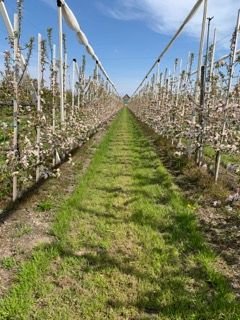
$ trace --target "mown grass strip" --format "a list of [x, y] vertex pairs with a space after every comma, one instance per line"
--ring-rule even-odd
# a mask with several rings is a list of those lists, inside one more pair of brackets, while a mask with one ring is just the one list
[[84, 193], [85, 189], [96, 169], [101, 158], [104, 153], [117, 121], [117, 119], [115, 119], [111, 127], [108, 131], [97, 151], [86, 173], [83, 177], [79, 184], [78, 190], [76, 192], [69, 200], [62, 204], [62, 207], [57, 215], [56, 220], [53, 226], [52, 231], [57, 240], [53, 245], [41, 246], [33, 253], [31, 260], [23, 264], [16, 280], [16, 284], [10, 291], [6, 298], [0, 300], [0, 319], [11, 319], [15, 320], [22, 319], [27, 319], [31, 306], [34, 302], [34, 297], [38, 294], [35, 292], [42, 292], [41, 278], [47, 270], [50, 264], [57, 256], [61, 255], [62, 248], [71, 219], [72, 212], [68, 210], [70, 203], [77, 197], [81, 197]]
[[[217, 270], [218, 259], [207, 246], [199, 231], [194, 214], [194, 209], [183, 197], [173, 182], [171, 177], [163, 167], [156, 154], [137, 123], [128, 110], [124, 109], [112, 125], [99, 147], [89, 169], [73, 195], [63, 206], [52, 229], [58, 240], [56, 244], [37, 250], [32, 260], [24, 265], [19, 277], [18, 283], [1, 303], [0, 319], [152, 319], [225, 319], [238, 320], [240, 315], [240, 307], [223, 276]], [[30, 281], [26, 280], [28, 273]]]

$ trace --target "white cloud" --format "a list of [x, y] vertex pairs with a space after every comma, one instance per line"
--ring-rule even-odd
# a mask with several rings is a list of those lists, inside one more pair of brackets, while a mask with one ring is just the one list
[[56, 9], [56, 0], [40, 0], [48, 6], [54, 9]]
[[[178, 28], [196, 2], [196, 0], [117, 0], [114, 5], [107, 7], [101, 5], [101, 9], [107, 14], [116, 19], [123, 20], [141, 20], [150, 28], [156, 32], [167, 35], [172, 35]], [[237, 12], [240, 6], [239, 0], [209, 0], [209, 7], [208, 16], [214, 16], [213, 27], [216, 27], [218, 31], [218, 39], [220, 40], [224, 38], [221, 45], [224, 47], [228, 45], [235, 25], [236, 24]], [[202, 6], [201, 8], [186, 28], [184, 32], [188, 35], [195, 38], [199, 38], [201, 28]]]

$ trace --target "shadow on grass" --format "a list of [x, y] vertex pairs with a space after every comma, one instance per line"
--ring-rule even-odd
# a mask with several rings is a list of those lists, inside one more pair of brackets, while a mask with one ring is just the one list
[[[163, 239], [163, 249], [152, 241], [152, 248], [144, 245], [143, 240], [139, 240], [143, 257], [140, 255], [136, 257], [119, 246], [112, 251], [108, 251], [85, 243], [87, 251], [80, 256], [73, 252], [62, 250], [61, 256], [69, 255], [78, 259], [83, 259], [87, 262], [82, 271], [86, 273], [98, 273], [102, 276], [106, 275], [106, 283], [112, 269], [117, 271], [121, 274], [134, 277], [140, 283], [138, 297], [135, 301], [123, 304], [119, 298], [122, 288], [118, 287], [118, 282], [113, 285], [117, 287], [115, 296], [109, 296], [108, 304], [114, 308], [133, 306], [138, 309], [139, 314], [145, 313], [151, 317], [159, 315], [165, 319], [176, 319], [207, 320], [214, 319], [239, 320], [240, 311], [239, 306], [235, 301], [225, 278], [215, 271], [213, 265], [215, 261], [214, 255], [207, 247], [200, 233], [192, 210], [187, 208], [187, 204], [177, 192], [170, 176], [164, 169], [159, 168], [158, 156], [153, 154], [148, 142], [140, 137], [136, 126], [134, 137], [131, 147], [131, 155], [125, 158], [121, 155], [114, 155], [104, 160], [104, 165], [131, 165], [133, 170], [132, 177], [134, 181], [129, 190], [125, 190], [121, 185], [110, 186], [106, 185], [99, 189], [115, 196], [129, 195], [126, 204], [130, 206], [131, 216], [119, 218], [114, 213], [111, 223], [118, 225], [120, 223], [133, 224], [144, 228], [137, 228], [139, 233], [149, 229], [153, 236], [158, 236]], [[164, 194], [155, 195], [152, 191], [159, 184]], [[140, 198], [147, 202], [146, 207], [139, 205]], [[122, 140], [117, 138], [113, 143], [122, 145]], [[103, 214], [91, 210], [90, 213], [99, 216]], [[110, 218], [104, 214], [107, 224]], [[121, 171], [115, 175], [122, 176]], [[155, 209], [159, 204], [159, 212]], [[166, 205], [166, 213], [162, 207]], [[127, 152], [129, 148], [123, 147]]]
[[[88, 273], [97, 273], [107, 277], [111, 274], [111, 270], [115, 272], [116, 270], [121, 274], [128, 276], [132, 276], [146, 285], [147, 289], [140, 292], [137, 299], [134, 302], [124, 303], [118, 299], [118, 294], [121, 295], [121, 288], [117, 288], [116, 295], [108, 297], [107, 305], [108, 304], [117, 309], [121, 307], [127, 308], [132, 306], [138, 309], [139, 313], [143, 312], [149, 315], [159, 315], [169, 317], [169, 319], [219, 319], [224, 316], [222, 319], [232, 319], [237, 320], [238, 315], [237, 310], [233, 308], [233, 304], [225, 287], [225, 281], [223, 277], [219, 276], [214, 280], [208, 278], [208, 273], [200, 267], [186, 267], [187, 271], [170, 268], [163, 269], [157, 276], [153, 275], [146, 269], [142, 269], [131, 266], [134, 258], [125, 255], [121, 252], [115, 252], [114, 256], [110, 255], [107, 251], [98, 247], [91, 246], [86, 248], [86, 252], [80, 256], [70, 251], [59, 248], [59, 254], [62, 258], [69, 257], [81, 260], [84, 259], [86, 263], [81, 272]], [[173, 258], [169, 254], [169, 261], [164, 262], [167, 265], [173, 265]], [[221, 290], [216, 290], [217, 284], [222, 286]], [[159, 255], [163, 255], [160, 250]]]
[[[200, 234], [192, 211], [187, 208], [187, 204], [176, 191], [170, 177], [166, 171], [157, 165], [157, 156], [153, 155], [148, 143], [143, 139], [134, 124], [134, 135], [132, 156], [115, 156], [104, 157], [102, 164], [104, 169], [106, 165], [114, 166], [116, 161], [122, 165], [131, 164], [132, 186], [122, 185], [110, 179], [104, 182], [105, 173], [99, 171], [101, 187], [95, 187], [95, 177], [90, 181], [93, 186], [87, 192], [97, 192], [91, 204], [87, 194], [86, 199], [90, 207], [85, 207], [79, 200], [73, 201], [76, 212], [85, 217], [85, 221], [79, 220], [83, 227], [92, 223], [93, 229], [89, 228], [90, 232], [99, 233], [92, 243], [91, 237], [85, 237], [80, 232], [79, 237], [81, 245], [77, 252], [68, 248], [74, 247], [75, 242], [71, 242], [71, 232], [68, 236], [69, 221], [75, 216], [67, 208], [62, 214], [55, 232], [59, 242], [42, 248], [43, 253], [52, 252], [51, 259], [76, 259], [74, 272], [78, 275], [93, 275], [90, 282], [80, 284], [85, 287], [76, 299], [77, 303], [81, 302], [81, 294], [98, 293], [104, 308], [110, 307], [114, 309], [133, 307], [137, 310], [139, 317], [134, 319], [148, 319], [209, 320], [239, 320], [240, 310], [224, 278], [215, 271], [213, 264], [215, 260], [214, 256], [205, 244]], [[121, 299], [125, 294], [129, 296], [128, 285], [133, 277], [137, 287], [136, 298], [129, 299], [124, 304]], [[121, 206], [114, 208], [111, 201], [116, 196], [125, 203]], [[102, 296], [103, 288], [113, 288], [107, 299], [107, 304]], [[122, 176], [122, 170], [112, 170], [114, 175]], [[97, 306], [94, 312], [97, 318], [102, 316]], [[123, 144], [120, 137], [110, 142]], [[125, 205], [129, 206], [127, 216], [123, 210]], [[123, 224], [122, 232], [118, 233], [119, 224]], [[111, 310], [112, 316], [118, 319], [116, 314]], [[108, 242], [107, 249], [104, 242], [106, 237]], [[122, 284], [123, 277], [129, 282]], [[96, 211], [96, 204], [102, 208]], [[110, 176], [111, 168], [106, 174]], [[162, 190], [156, 189], [159, 184]], [[109, 247], [109, 239], [113, 239]], [[122, 215], [117, 211], [122, 209]], [[79, 231], [76, 225], [75, 233]], [[27, 278], [27, 285], [31, 282]], [[112, 228], [107, 227], [112, 223]], [[25, 292], [30, 291], [26, 287]]]
[[[196, 265], [192, 266], [188, 264], [188, 258], [194, 254], [199, 255], [210, 261], [214, 261], [214, 256], [208, 249], [199, 233], [194, 215], [192, 214], [180, 204], [180, 209], [176, 207], [176, 212], [173, 210], [170, 221], [164, 223], [158, 216], [154, 217], [143, 211], [135, 209], [132, 215], [124, 223], [134, 223], [141, 226], [149, 226], [156, 232], [163, 236], [166, 248], [176, 248], [179, 252], [180, 266], [176, 267], [175, 259], [171, 252], [167, 253], [160, 248], [154, 246], [149, 254], [153, 254], [158, 256], [167, 255], [164, 262], [160, 267], [159, 272], [154, 275], [145, 268], [141, 268], [141, 265], [133, 267], [134, 257], [126, 255], [126, 253], [116, 250], [113, 255], [107, 251], [98, 247], [90, 246], [86, 246], [88, 252], [84, 254], [80, 257], [73, 252], [61, 250], [61, 257], [70, 256], [87, 261], [86, 266], [82, 271], [86, 273], [90, 272], [103, 274], [112, 270], [116, 270], [120, 273], [128, 276], [132, 276], [141, 281], [148, 284], [147, 289], [139, 294], [138, 299], [131, 305], [138, 309], [140, 314], [143, 312], [151, 316], [158, 315], [169, 317], [172, 319], [220, 319], [222, 314], [224, 319], [231, 319], [238, 320], [239, 310], [237, 305], [234, 307], [235, 302], [230, 297], [231, 291], [226, 282], [225, 278], [213, 270], [209, 270], [200, 260]], [[97, 216], [101, 216], [118, 224], [124, 222], [115, 215], [100, 213], [96, 211], [84, 208], [80, 208], [83, 212], [87, 212]], [[110, 296], [108, 302], [113, 308], [129, 307], [131, 303], [122, 305], [116, 294], [116, 297]], [[172, 201], [172, 197], [169, 193], [164, 199], [164, 204], [169, 205]], [[122, 192], [117, 188], [108, 189], [108, 192]]]
[[98, 211], [94, 209], [84, 207], [80, 205], [80, 206], [77, 207], [79, 211], [80, 211], [84, 214], [87, 213], [87, 214], [95, 216], [95, 217], [104, 218], [111, 220], [122, 221], [121, 219], [114, 214], [113, 213], [105, 212]]

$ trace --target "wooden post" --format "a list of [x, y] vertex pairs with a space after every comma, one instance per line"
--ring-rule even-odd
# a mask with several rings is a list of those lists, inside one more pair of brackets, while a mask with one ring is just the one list
[[172, 78], [171, 90], [172, 94], [172, 100], [171, 104], [174, 105], [174, 98], [175, 98], [174, 96], [176, 92], [176, 75], [179, 62], [179, 60], [180, 59], [176, 58], [174, 64], [174, 66]]
[[64, 126], [65, 122], [64, 102], [64, 79], [63, 60], [63, 31], [62, 12], [62, 2], [59, 0], [57, 0], [58, 12], [59, 33], [59, 53], [60, 73], [60, 111], [61, 125]]
[[176, 90], [176, 99], [175, 104], [177, 110], [179, 100], [179, 96], [181, 87], [182, 73], [182, 60], [181, 58], [179, 65], [179, 74], [176, 80], [177, 81]]
[[52, 118], [53, 134], [55, 134], [56, 122], [56, 46], [54, 43], [53, 48], [53, 80], [52, 78], [53, 84], [52, 93], [53, 95], [52, 104], [53, 109], [52, 110]]
[[[205, 37], [206, 25], [208, 10], [208, 0], [204, 0], [204, 6], [202, 24], [202, 28], [200, 41], [198, 57], [198, 61], [197, 78], [197, 86], [200, 80], [201, 76], [201, 69], [203, 60], [203, 56]], [[196, 87], [196, 92], [197, 90], [197, 88]]]
[[212, 18], [208, 18], [207, 39], [206, 49], [206, 53], [204, 67], [202, 65], [201, 69], [200, 90], [200, 107], [199, 122], [200, 126], [199, 139], [199, 146], [197, 149], [197, 163], [200, 167], [201, 166], [203, 159], [203, 154], [204, 142], [205, 136], [204, 138], [205, 133], [206, 119], [206, 112], [205, 108], [207, 103], [206, 102], [206, 85], [207, 77], [208, 63], [209, 45], [210, 27], [211, 21], [213, 17]]
[[[67, 80], [68, 64], [68, 57], [67, 53], [65, 53], [64, 58], [64, 82], [63, 80], [64, 86], [64, 104], [66, 107], [67, 101]], [[65, 120], [66, 118], [66, 113], [67, 111], [65, 106], [65, 108]]]
[[75, 79], [76, 63], [77, 63], [76, 59], [73, 59], [72, 72], [72, 115], [74, 114], [75, 104]]
[[81, 76], [79, 67], [77, 61], [75, 64], [75, 71], [77, 74], [78, 83], [77, 92], [77, 107], [79, 111], [80, 103], [80, 95], [81, 91], [80, 93], [81, 87]]
[[158, 94], [158, 108], [161, 104], [161, 99], [162, 85], [163, 73], [160, 73], [159, 83]]
[[165, 99], [166, 94], [167, 78], [168, 73], [168, 69], [166, 68], [165, 70], [163, 84], [163, 85], [162, 95], [161, 100], [163, 104]]
[[206, 48], [205, 63], [205, 79], [207, 76], [207, 72], [209, 64], [208, 62], [209, 50], [209, 41], [210, 35], [211, 25], [211, 21], [212, 21], [214, 17], [210, 17], [212, 18], [207, 18], [208, 22], [207, 33], [207, 39]]
[[98, 87], [99, 81], [99, 75], [100, 77], [99, 70], [99, 64], [97, 60], [96, 63], [96, 82]]
[[[194, 93], [195, 98], [195, 102], [197, 103], [198, 97], [198, 92], [199, 84], [201, 76], [201, 70], [203, 59], [204, 44], [205, 38], [206, 25], [208, 10], [208, 0], [204, 0], [204, 6], [202, 22], [202, 26], [200, 42], [199, 48], [198, 59], [198, 64], [196, 80], [195, 87], [195, 95]], [[197, 122], [196, 121], [196, 113], [194, 109], [193, 116], [193, 123]]]
[[[186, 95], [185, 99], [187, 104], [189, 104], [188, 97], [188, 85], [191, 83], [192, 69], [193, 64], [194, 60], [194, 54], [190, 52], [189, 51], [188, 59], [186, 77]], [[190, 137], [190, 139], [187, 142], [187, 154], [189, 159], [190, 159], [192, 152], [193, 144]], [[190, 127], [190, 131], [194, 132], [194, 124], [195, 126], [194, 122]], [[192, 117], [194, 117], [195, 109], [194, 111], [195, 105], [191, 111], [192, 113]], [[185, 116], [185, 105], [183, 108], [183, 116]], [[192, 93], [190, 90], [190, 94]], [[190, 106], [192, 105], [191, 103]]]
[[[54, 43], [53, 48], [53, 62], [52, 60], [53, 66], [52, 65], [53, 71], [52, 69], [53, 73], [52, 86], [53, 86], [52, 91], [52, 132], [53, 136], [54, 136], [56, 128], [56, 69], [56, 46]], [[56, 164], [56, 151], [54, 147], [53, 154], [53, 166], [57, 165]]]
[[99, 69], [99, 64], [97, 60], [96, 63], [96, 78], [93, 82], [94, 87], [96, 86], [96, 89], [94, 88], [94, 94], [98, 95], [98, 90], [100, 86], [100, 80], [99, 82], [100, 78], [99, 80], [100, 76]]
[[18, 188], [17, 169], [17, 165], [19, 158], [18, 134], [18, 111], [19, 113], [18, 106], [18, 57], [19, 49], [18, 45], [19, 22], [18, 15], [14, 13], [14, 92], [13, 113], [13, 144], [14, 162], [13, 183], [13, 201], [16, 201], [18, 197]]
[[198, 141], [199, 145], [198, 147], [196, 157], [197, 155], [197, 163], [200, 167], [201, 166], [203, 158], [203, 145], [204, 141], [205, 121], [205, 77], [206, 67], [202, 65], [201, 70], [200, 93], [200, 107], [199, 120], [200, 128], [199, 137]]
[[215, 58], [216, 44], [216, 27], [214, 31], [214, 36], [212, 48], [211, 63], [210, 61], [209, 75], [210, 77], [208, 87], [208, 92], [212, 91], [211, 90], [212, 81], [214, 73], [214, 62]]
[[[238, 14], [237, 23], [234, 36], [233, 35], [231, 50], [230, 57], [229, 76], [226, 99], [225, 104], [223, 109], [224, 115], [224, 120], [222, 128], [221, 137], [221, 144], [224, 143], [225, 135], [227, 124], [227, 111], [230, 99], [232, 85], [234, 72], [234, 66], [236, 59], [236, 55], [238, 42], [240, 27], [240, 11], [239, 9]], [[221, 153], [219, 149], [216, 153], [215, 164], [215, 182], [217, 182], [219, 177], [219, 173], [221, 161]]]
[[37, 117], [38, 121], [37, 126], [36, 132], [37, 130], [36, 146], [37, 144], [37, 158], [36, 177], [36, 182], [38, 182], [40, 178], [40, 153], [41, 127], [39, 122], [41, 118], [41, 110], [42, 112], [41, 103], [41, 70], [42, 50], [42, 39], [41, 34], [38, 34], [38, 79], [37, 98]]
[[159, 105], [159, 91], [160, 75], [160, 59], [157, 64], [157, 72], [156, 77], [155, 90], [155, 94], [157, 102], [157, 105]]

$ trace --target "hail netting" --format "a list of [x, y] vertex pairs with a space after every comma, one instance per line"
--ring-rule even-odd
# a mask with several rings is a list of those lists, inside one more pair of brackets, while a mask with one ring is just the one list
[[67, 4], [64, 0], [61, 0], [62, 6], [62, 11], [64, 19], [71, 29], [75, 31], [80, 42], [80, 43], [84, 45], [86, 49], [89, 54], [98, 65], [100, 69], [104, 75], [111, 85], [115, 88], [113, 83], [110, 80], [108, 75], [99, 59], [95, 53], [93, 48], [92, 47], [89, 43], [87, 38], [85, 34], [82, 30], [79, 23], [76, 18], [74, 14]]
[[182, 32], [185, 27], [193, 17], [203, 2], [205, 0], [198, 0], [190, 12], [173, 37], [159, 56], [142, 81], [138, 87], [133, 94], [133, 96], [135, 95], [142, 86], [147, 78], [151, 74], [158, 62], [160, 62], [163, 57], [167, 52], [173, 44], [178, 37]]

